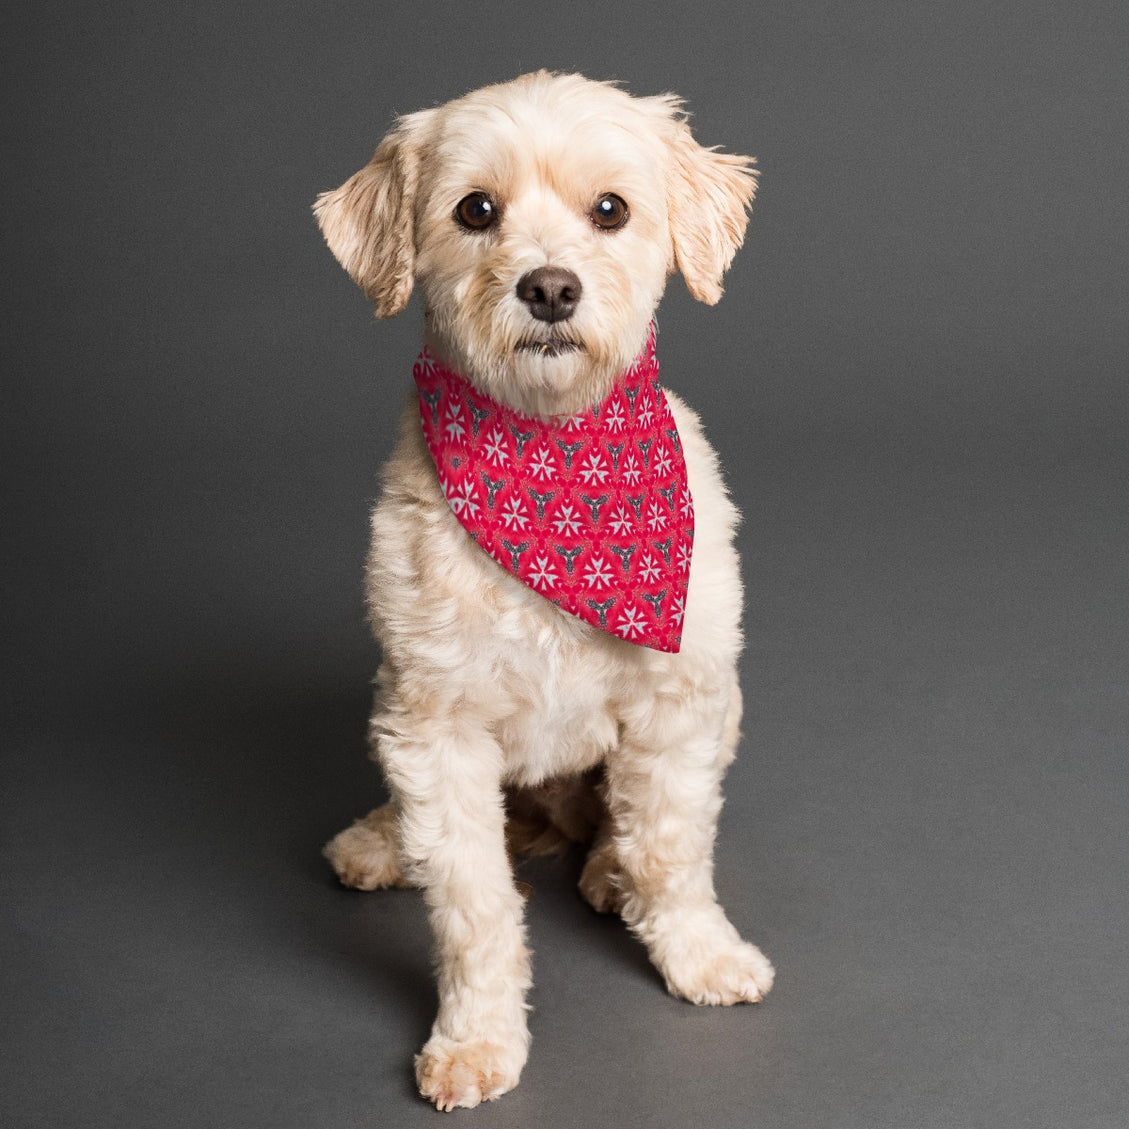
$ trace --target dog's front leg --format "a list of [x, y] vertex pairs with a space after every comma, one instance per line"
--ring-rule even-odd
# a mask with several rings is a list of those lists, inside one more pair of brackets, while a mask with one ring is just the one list
[[621, 915], [646, 944], [650, 955], [672, 993], [698, 1004], [729, 1004], [760, 1001], [773, 984], [773, 967], [757, 947], [741, 939], [715, 898], [712, 856], [721, 799], [720, 782], [736, 743], [741, 698], [735, 682], [727, 694], [689, 685], [683, 691], [640, 704], [623, 726], [620, 746], [607, 757], [607, 793], [623, 887]]
[[505, 844], [500, 748], [485, 729], [457, 717], [404, 727], [379, 737], [380, 756], [398, 804], [403, 851], [410, 877], [424, 888], [437, 948], [439, 1010], [429, 1039], [416, 1060], [416, 1074], [421, 1093], [443, 1110], [474, 1106], [497, 1097], [516, 1086], [529, 1049], [525, 996], [530, 984], [530, 957], [523, 940], [523, 901], [515, 886]]

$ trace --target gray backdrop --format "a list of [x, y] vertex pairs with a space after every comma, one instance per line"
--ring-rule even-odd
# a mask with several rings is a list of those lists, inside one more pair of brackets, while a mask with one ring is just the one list
[[438, 1116], [415, 1096], [409, 1066], [434, 1010], [425, 918], [416, 892], [361, 895], [336, 888], [319, 845], [380, 795], [362, 740], [376, 653], [363, 628], [361, 580], [367, 512], [417, 344], [417, 310], [381, 324], [323, 246], [307, 206], [364, 162], [393, 116], [541, 66], [621, 79], [637, 94], [675, 90], [689, 99], [699, 140], [759, 157], [765, 178], [748, 237], [716, 310], [695, 305], [675, 279], [661, 309], [663, 379], [700, 408], [746, 517], [741, 540], [748, 591], [745, 738], [729, 784], [718, 849], [717, 883], [733, 918], [779, 965], [778, 987], [761, 1007], [709, 1012], [667, 998], [637, 942], [576, 897], [577, 858], [526, 866], [536, 976], [533, 1054], [518, 1092], [465, 1118], [483, 1126], [1120, 1128], [1128, 1105], [1127, 487], [1129, 10], [1122, 0], [996, 2], [393, 4], [321, 5], [40, 3], [3, 15], [3, 542], [5, 551], [2, 1004], [4, 1126], [380, 1127], [430, 1124]]

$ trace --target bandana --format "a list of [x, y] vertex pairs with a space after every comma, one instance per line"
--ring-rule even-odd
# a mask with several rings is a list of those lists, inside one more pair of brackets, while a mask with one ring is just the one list
[[653, 325], [644, 349], [603, 401], [576, 415], [546, 419], [524, 415], [479, 392], [466, 377], [445, 367], [425, 348], [414, 366], [423, 431], [445, 496], [454, 514], [479, 547], [527, 586], [581, 620], [633, 643], [672, 653], [679, 651], [692, 549], [693, 507], [679, 435], [658, 378]]

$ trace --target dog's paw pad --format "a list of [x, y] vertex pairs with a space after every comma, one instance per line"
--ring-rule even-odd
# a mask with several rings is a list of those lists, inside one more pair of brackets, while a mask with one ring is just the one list
[[415, 1060], [416, 1076], [421, 1095], [443, 1112], [461, 1108], [472, 1108], [484, 1101], [492, 1101], [517, 1086], [521, 1067], [514, 1068], [512, 1061], [514, 1056], [498, 1045], [481, 1042], [448, 1046], [428, 1044]]
[[772, 987], [775, 973], [772, 965], [756, 945], [741, 941], [722, 949], [684, 962], [677, 968], [668, 967], [665, 971], [668, 988], [672, 993], [699, 1005], [728, 1006], [739, 1003], [759, 1003]]
[[341, 832], [325, 846], [323, 853], [344, 885], [366, 891], [381, 888], [407, 885], [403, 877], [393, 814], [387, 808], [380, 808]]

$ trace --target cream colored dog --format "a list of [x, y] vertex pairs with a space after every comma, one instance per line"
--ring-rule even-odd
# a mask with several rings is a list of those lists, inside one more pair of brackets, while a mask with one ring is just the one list
[[[372, 621], [384, 654], [370, 736], [393, 799], [333, 839], [325, 851], [344, 884], [362, 889], [409, 884], [424, 887], [437, 944], [440, 1007], [430, 1037], [415, 1063], [420, 1092], [444, 1110], [495, 1098], [516, 1086], [529, 1049], [525, 996], [531, 981], [522, 905], [507, 849], [507, 814], [511, 847], [541, 850], [564, 838], [592, 843], [580, 889], [597, 910], [616, 910], [644, 943], [671, 992], [701, 1005], [759, 1001], [772, 985], [773, 968], [757, 948], [741, 939], [716, 901], [711, 870], [722, 777], [738, 743], [741, 580], [732, 538], [737, 518], [696, 415], [667, 392], [683, 445], [697, 528], [680, 653], [671, 654], [624, 642], [567, 614], [519, 582], [472, 542], [445, 501], [412, 397], [373, 517], [367, 589]], [[756, 179], [751, 160], [703, 148], [693, 140], [677, 97], [634, 98], [612, 85], [541, 71], [399, 119], [365, 168], [317, 201], [315, 212], [330, 249], [385, 318], [402, 311], [415, 284], [423, 298], [426, 346], [492, 398], [532, 415], [560, 417], [601, 399], [638, 353], [668, 277], [677, 267], [693, 296], [711, 305], [722, 295], [721, 278], [742, 240]], [[545, 266], [572, 280], [566, 309], [549, 318], [518, 282]]]

